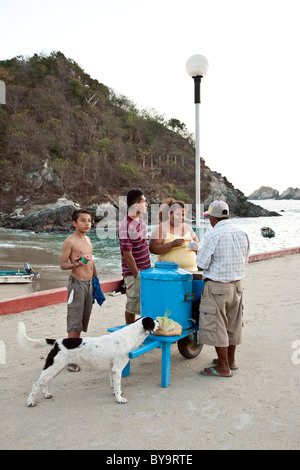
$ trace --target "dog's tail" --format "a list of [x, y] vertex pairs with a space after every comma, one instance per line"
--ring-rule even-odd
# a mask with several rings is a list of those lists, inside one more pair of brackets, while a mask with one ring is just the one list
[[24, 323], [19, 321], [18, 326], [18, 332], [17, 336], [19, 344], [23, 347], [25, 348], [32, 347], [40, 347], [48, 345], [52, 345], [57, 341], [54, 339], [33, 339], [29, 338], [26, 334], [26, 328]]

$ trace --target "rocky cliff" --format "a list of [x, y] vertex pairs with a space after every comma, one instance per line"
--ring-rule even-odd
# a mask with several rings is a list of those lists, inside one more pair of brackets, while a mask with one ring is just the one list
[[279, 197], [279, 199], [289, 199], [300, 200], [300, 188], [294, 188], [290, 187], [282, 193]]
[[290, 199], [299, 200], [300, 198], [300, 188], [294, 188], [290, 187], [287, 189], [281, 194], [280, 195], [279, 191], [271, 187], [265, 186], [263, 186], [251, 193], [248, 197], [249, 200], [254, 200], [277, 199]]

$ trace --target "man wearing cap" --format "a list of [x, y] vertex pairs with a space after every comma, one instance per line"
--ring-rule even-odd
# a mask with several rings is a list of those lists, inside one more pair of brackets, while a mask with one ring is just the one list
[[218, 200], [211, 203], [208, 210], [204, 215], [208, 215], [213, 230], [206, 232], [200, 243], [197, 255], [197, 265], [202, 272], [206, 283], [202, 292], [200, 307], [199, 325], [200, 343], [215, 346], [218, 358], [214, 360], [214, 367], [205, 368], [200, 374], [208, 376], [227, 377], [232, 377], [232, 370], [236, 370], [235, 355], [236, 345], [240, 344], [242, 339], [242, 296], [243, 288], [241, 280], [245, 275], [245, 266], [248, 260], [250, 246], [247, 234], [229, 221], [229, 207], [226, 202]]

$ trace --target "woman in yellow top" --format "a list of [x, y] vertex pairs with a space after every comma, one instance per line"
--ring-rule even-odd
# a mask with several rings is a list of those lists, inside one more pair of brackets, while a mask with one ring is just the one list
[[184, 203], [173, 199], [169, 199], [165, 201], [159, 214], [160, 220], [159, 226], [152, 232], [149, 247], [150, 252], [158, 255], [157, 261], [172, 261], [178, 263], [181, 268], [190, 271], [197, 271], [196, 259], [196, 255], [199, 243], [195, 233], [190, 225], [184, 223]]

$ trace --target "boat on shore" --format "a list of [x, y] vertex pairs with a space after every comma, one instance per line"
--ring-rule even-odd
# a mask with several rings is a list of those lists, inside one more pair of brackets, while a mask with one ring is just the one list
[[23, 284], [28, 283], [26, 284], [31, 283], [34, 277], [38, 278], [40, 277], [39, 273], [34, 271], [28, 263], [24, 263], [24, 270], [2, 271], [0, 271], [0, 284], [17, 284], [21, 283]]

